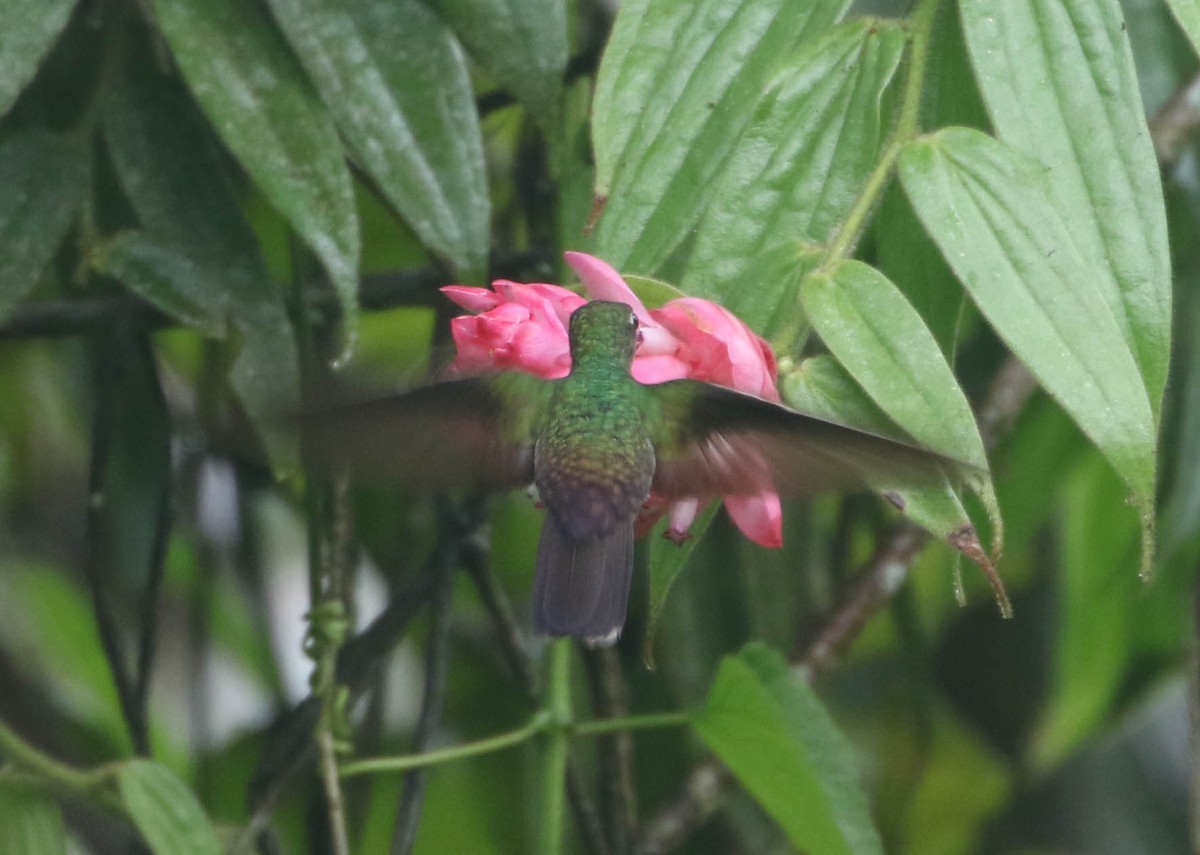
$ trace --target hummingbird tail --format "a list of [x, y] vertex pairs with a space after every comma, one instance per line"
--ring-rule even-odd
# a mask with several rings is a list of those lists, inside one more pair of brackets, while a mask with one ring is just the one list
[[580, 638], [593, 648], [615, 644], [624, 624], [632, 574], [633, 550], [633, 521], [618, 524], [608, 535], [574, 542], [564, 534], [552, 515], [548, 515], [543, 525], [538, 550], [533, 595], [535, 625], [540, 632], [554, 636], [571, 636]]

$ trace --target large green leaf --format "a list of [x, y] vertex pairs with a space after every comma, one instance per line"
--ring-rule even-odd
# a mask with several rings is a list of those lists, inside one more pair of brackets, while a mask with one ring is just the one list
[[1159, 170], [1147, 126], [1122, 14], [1117, 0], [1012, 0], [1000, 4], [987, 0], [960, 0], [964, 29], [980, 89], [1000, 139], [1037, 161], [1044, 170], [1038, 181], [1116, 321], [1141, 370], [1156, 424], [1170, 361], [1171, 277], [1165, 214]]
[[773, 76], [803, 40], [818, 37], [842, 15], [847, 0], [817, 0], [811, 3], [765, 0], [736, 3], [687, 2], [663, 3], [635, 0], [622, 4], [599, 73], [593, 109], [593, 140], [597, 164], [596, 195], [608, 199], [595, 233], [597, 252], [618, 268], [633, 273], [654, 274], [694, 227], [710, 200], [714, 184]]
[[359, 233], [351, 181], [334, 123], [266, 12], [257, 3], [240, 0], [152, 0], [159, 25], [190, 88], [219, 135], [266, 196], [320, 259], [341, 301], [349, 347], [356, 327], [359, 250]]
[[87, 187], [87, 161], [80, 147], [62, 138], [32, 130], [17, 133], [0, 143], [0, 318], [9, 313], [33, 287], [58, 248], [75, 218]]
[[753, 643], [722, 662], [704, 706], [692, 723], [696, 732], [782, 828], [793, 845], [814, 855], [883, 852], [882, 843], [873, 825], [867, 801], [860, 784], [854, 751], [807, 683], [795, 676], [778, 652]]
[[43, 794], [0, 779], [0, 851], [9, 855], [67, 855], [67, 836], [60, 809], [54, 800]]
[[[918, 443], [977, 469], [979, 474], [968, 479], [988, 509], [996, 535], [992, 552], [999, 554], [1002, 540], [1000, 514], [982, 440], [969, 405], [933, 335], [903, 294], [881, 273], [860, 261], [848, 260], [831, 269], [807, 276], [801, 286], [801, 297], [808, 318], [829, 349], [879, 407]], [[947, 491], [938, 489], [933, 494], [940, 504]], [[962, 528], [962, 515], [957, 528], [937, 533], [946, 536]]]
[[[780, 389], [784, 400], [796, 409], [837, 423], [850, 425], [882, 435], [906, 439], [896, 424], [864, 390], [842, 364], [829, 355], [818, 355], [804, 360], [781, 375]], [[898, 499], [906, 516], [978, 564], [993, 585], [1002, 612], [1009, 612], [1007, 600], [968, 513], [948, 478], [930, 485], [886, 491], [889, 500]], [[983, 489], [994, 526], [993, 553], [1000, 548], [999, 515], [989, 482]]]
[[33, 79], [42, 60], [49, 51], [70, 17], [76, 0], [7, 0], [0, 7], [0, 117], [7, 112], [28, 82]]
[[548, 127], [558, 114], [568, 50], [567, 4], [561, 0], [525, 0], [515, 3], [504, 0], [431, 0], [433, 8], [447, 21], [472, 57], [503, 87], [511, 91], [536, 119]]
[[121, 799], [142, 836], [156, 855], [219, 855], [222, 849], [216, 833], [195, 796], [187, 786], [166, 767], [156, 762], [137, 759], [121, 764], [117, 777]]
[[910, 144], [902, 154], [899, 174], [920, 219], [975, 302], [1004, 341], [1092, 439], [1128, 484], [1141, 516], [1143, 531], [1142, 573], [1149, 572], [1153, 553], [1156, 430], [1145, 384], [1119, 324], [1097, 281], [1097, 272], [1075, 248], [1071, 235], [1047, 196], [1041, 168], [990, 137], [976, 131], [952, 128]]
[[787, 241], [826, 242], [853, 206], [866, 176], [875, 164], [880, 140], [881, 100], [902, 55], [905, 38], [899, 26], [863, 18], [834, 28], [789, 60], [753, 116], [752, 123], [735, 146], [701, 225], [683, 284], [685, 290], [733, 306], [737, 292], [765, 286], [747, 275], [772, 245]]
[[849, 260], [807, 276], [801, 286], [801, 299], [811, 324], [833, 354], [888, 416], [922, 445], [986, 471], [988, 461], [970, 406], [928, 327], [895, 285], [877, 270], [857, 260]]
[[105, 136], [123, 188], [148, 231], [122, 234], [99, 249], [92, 263], [171, 315], [213, 337], [229, 338], [237, 353], [231, 371], [232, 386], [264, 441], [278, 471], [283, 475], [295, 465], [296, 449], [293, 433], [280, 423], [280, 414], [296, 409], [299, 391], [299, 371], [294, 336], [281, 295], [271, 282], [254, 237], [220, 171], [219, 155], [207, 139], [205, 127], [183, 97], [160, 86], [133, 86], [112, 94], [104, 106]]
[[489, 206], [478, 117], [462, 51], [444, 24], [418, 0], [379, 3], [372, 0], [348, 0], [334, 4], [312, 0], [269, 0], [274, 16], [299, 57], [360, 165], [426, 246], [465, 279], [482, 279], [485, 274], [489, 235]]

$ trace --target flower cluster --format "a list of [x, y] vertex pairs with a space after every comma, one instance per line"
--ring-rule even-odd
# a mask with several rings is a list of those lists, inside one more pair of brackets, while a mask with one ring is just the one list
[[[599, 258], [570, 251], [565, 256], [591, 298], [627, 303], [639, 318], [641, 339], [630, 371], [640, 383], [651, 384], [688, 378], [716, 384], [778, 402], [775, 356], [770, 346], [723, 306], [692, 296], [675, 299], [654, 310], [648, 310], [614, 269]], [[458, 354], [450, 370], [467, 373], [498, 369], [519, 369], [551, 380], [568, 374], [571, 364], [567, 329], [570, 316], [586, 299], [557, 285], [496, 280], [491, 289], [455, 285], [442, 288], [447, 297], [472, 314], [454, 317], [451, 328]], [[782, 543], [780, 500], [775, 492], [763, 491], [756, 495], [723, 497], [731, 518], [747, 537], [764, 546], [777, 547]], [[667, 511], [671, 523], [666, 536], [681, 542], [701, 505], [714, 497], [702, 496], [671, 500], [652, 495], [638, 527], [646, 528]]]

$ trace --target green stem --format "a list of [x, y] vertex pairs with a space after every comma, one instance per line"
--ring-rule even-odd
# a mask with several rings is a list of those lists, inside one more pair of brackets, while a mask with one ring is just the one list
[[620, 731], [685, 726], [693, 721], [693, 713], [684, 711], [649, 714], [619, 718], [606, 719], [576, 724], [571, 731], [572, 735], [584, 737], [597, 736]]
[[0, 722], [0, 755], [7, 757], [16, 768], [29, 772], [51, 789], [95, 802], [108, 809], [123, 812], [120, 802], [105, 788], [114, 779], [114, 767], [106, 766], [91, 770], [80, 770], [57, 760], [30, 745], [4, 724]]
[[684, 726], [692, 722], [693, 714], [689, 712], [667, 712], [562, 725], [556, 715], [548, 708], [540, 711], [521, 727], [463, 745], [411, 755], [368, 758], [341, 763], [338, 774], [343, 778], [376, 773], [401, 772], [478, 756], [516, 746], [543, 732], [562, 731], [568, 736], [591, 737], [619, 731]]
[[853, 207], [827, 249], [821, 269], [828, 269], [851, 255], [890, 181], [900, 154], [906, 144], [918, 136], [921, 98], [928, 67], [932, 33], [941, 0], [918, 0], [908, 23], [911, 36], [911, 44], [908, 69], [898, 117], [888, 141], [879, 160], [869, 175]]
[[525, 725], [498, 735], [459, 746], [405, 756], [372, 758], [343, 763], [340, 768], [340, 774], [343, 778], [364, 774], [383, 772], [399, 772], [481, 755], [518, 745], [545, 729], [550, 715], [545, 711], [541, 711], [530, 719]]
[[570, 639], [555, 640], [550, 647], [550, 670], [546, 711], [549, 716], [549, 724], [542, 756], [540, 837], [537, 851], [543, 855], [554, 855], [562, 851], [565, 821], [565, 781], [567, 769], [569, 733], [572, 717], [570, 683], [570, 671], [572, 651]]

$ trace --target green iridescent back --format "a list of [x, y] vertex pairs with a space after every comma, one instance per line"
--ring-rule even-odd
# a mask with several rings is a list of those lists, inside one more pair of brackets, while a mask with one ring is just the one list
[[571, 320], [572, 364], [571, 375], [556, 383], [535, 452], [535, 480], [539, 494], [567, 536], [577, 540], [601, 536], [636, 516], [648, 495], [654, 471], [654, 453], [646, 420], [646, 389], [629, 375], [636, 340], [636, 320], [628, 305], [593, 301], [576, 311]]

